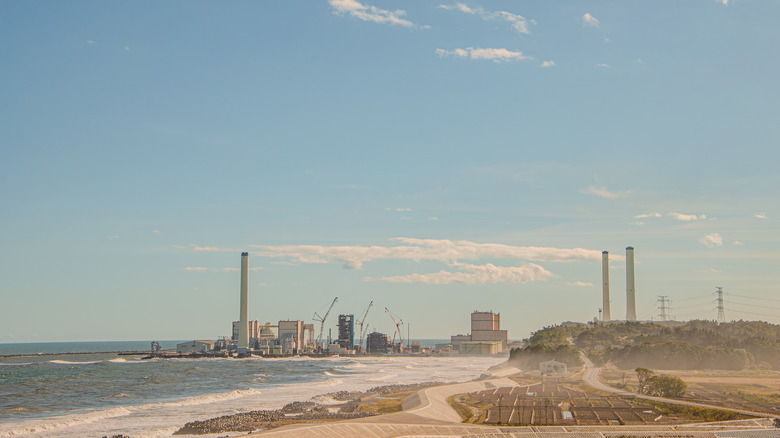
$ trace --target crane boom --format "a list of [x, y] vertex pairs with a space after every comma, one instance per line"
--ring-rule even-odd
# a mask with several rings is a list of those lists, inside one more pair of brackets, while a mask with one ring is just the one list
[[373, 299], [369, 304], [366, 310], [363, 315], [362, 319], [359, 320], [358, 323], [360, 327], [360, 346], [362, 350], [364, 331], [364, 323], [368, 313], [373, 304]]
[[404, 322], [400, 318], [396, 319], [396, 317], [386, 306], [385, 309], [388, 314], [391, 318], [396, 326], [396, 330], [398, 334], [400, 342], [400, 352], [403, 353], [404, 351], [404, 346], [403, 348], [404, 341], [402, 331], [400, 327], [403, 323]]
[[338, 299], [338, 297], [335, 297], [324, 316], [322, 318], [316, 311], [314, 314], [313, 319], [321, 323], [321, 326], [317, 340], [317, 345], [321, 345], [325, 322], [331, 311]]

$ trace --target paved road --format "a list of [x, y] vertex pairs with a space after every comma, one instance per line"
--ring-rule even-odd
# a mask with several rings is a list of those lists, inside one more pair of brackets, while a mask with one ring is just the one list
[[767, 413], [745, 410], [685, 401], [674, 399], [652, 396], [624, 391], [604, 384], [599, 379], [600, 368], [595, 366], [585, 355], [581, 356], [585, 363], [586, 371], [584, 379], [585, 383], [594, 388], [603, 391], [623, 396], [630, 396], [648, 400], [675, 404], [700, 407], [716, 409], [765, 418], [774, 418], [778, 416]]

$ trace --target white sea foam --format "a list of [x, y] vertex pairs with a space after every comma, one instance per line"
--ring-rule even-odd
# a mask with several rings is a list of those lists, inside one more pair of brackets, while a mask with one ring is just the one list
[[321, 402], [332, 401], [324, 394], [336, 391], [364, 391], [379, 385], [418, 383], [436, 380], [442, 382], [466, 381], [477, 377], [489, 367], [503, 360], [499, 358], [449, 357], [414, 358], [402, 357], [364, 357], [347, 359], [343, 358], [316, 358], [252, 359], [261, 364], [265, 361], [288, 362], [294, 367], [296, 362], [311, 361], [335, 362], [333, 368], [348, 368], [356, 372], [337, 374], [321, 372], [321, 382], [304, 382], [273, 385], [257, 384], [263, 389], [251, 388], [186, 398], [174, 401], [114, 408], [83, 414], [78, 414], [12, 423], [0, 423], [0, 438], [27, 436], [34, 438], [51, 438], [65, 436], [111, 436], [119, 433], [135, 437], [155, 438], [170, 435], [186, 422], [200, 420], [258, 409], [277, 409], [293, 401], [306, 401], [316, 397]]
[[103, 361], [87, 361], [81, 362], [75, 361], [55, 360], [51, 360], [47, 362], [52, 364], [71, 365], [79, 365], [96, 364], [101, 362]]

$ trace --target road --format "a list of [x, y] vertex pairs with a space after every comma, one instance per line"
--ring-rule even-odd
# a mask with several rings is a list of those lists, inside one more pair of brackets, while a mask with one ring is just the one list
[[584, 354], [581, 357], [585, 363], [586, 371], [584, 378], [584, 382], [595, 389], [611, 393], [622, 396], [629, 396], [653, 401], [715, 409], [727, 411], [764, 418], [774, 418], [777, 416], [768, 413], [745, 410], [705, 404], [674, 399], [652, 396], [624, 391], [607, 385], [599, 380], [600, 368], [595, 366]]

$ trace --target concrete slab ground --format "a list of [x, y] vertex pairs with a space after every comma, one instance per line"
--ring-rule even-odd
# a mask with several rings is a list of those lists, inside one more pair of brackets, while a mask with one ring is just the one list
[[452, 395], [479, 391], [491, 388], [521, 386], [506, 377], [521, 372], [515, 368], [504, 368], [491, 371], [489, 379], [427, 388], [421, 390], [404, 400], [402, 412], [339, 422], [294, 425], [249, 435], [266, 438], [420, 438], [430, 437], [485, 438], [608, 438], [631, 437], [654, 438], [780, 438], [780, 429], [776, 429], [772, 419], [743, 420], [731, 422], [666, 426], [550, 426], [492, 427], [461, 423], [461, 417], [446, 401]]

